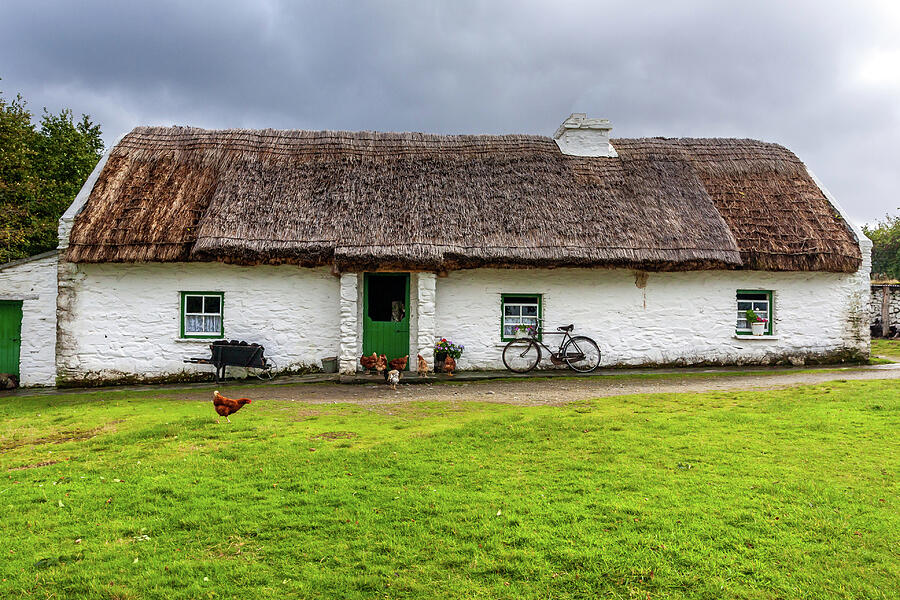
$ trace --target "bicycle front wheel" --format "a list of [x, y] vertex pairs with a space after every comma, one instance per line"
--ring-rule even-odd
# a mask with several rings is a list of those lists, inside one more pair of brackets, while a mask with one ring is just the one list
[[502, 355], [504, 364], [509, 370], [518, 373], [525, 373], [535, 368], [539, 362], [541, 357], [541, 353], [540, 348], [537, 343], [529, 339], [517, 339], [509, 342], [504, 349]]
[[583, 336], [577, 336], [570, 339], [562, 351], [562, 357], [570, 368], [577, 372], [585, 373], [593, 371], [599, 366], [601, 358], [601, 353], [597, 344], [590, 338]]

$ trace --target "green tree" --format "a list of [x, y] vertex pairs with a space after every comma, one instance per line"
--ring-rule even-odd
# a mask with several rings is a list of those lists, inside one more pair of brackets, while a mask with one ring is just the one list
[[877, 222], [871, 226], [867, 225], [863, 226], [863, 232], [873, 241], [872, 260], [872, 278], [877, 279], [900, 279], [900, 215], [894, 217], [887, 215], [884, 220]]
[[14, 100], [7, 101], [0, 90], [0, 264], [57, 248], [57, 222], [95, 166], [103, 151], [100, 126], [93, 123], [85, 114], [76, 123], [71, 110], [65, 109], [55, 115], [45, 111], [37, 127], [24, 99], [18, 94]]

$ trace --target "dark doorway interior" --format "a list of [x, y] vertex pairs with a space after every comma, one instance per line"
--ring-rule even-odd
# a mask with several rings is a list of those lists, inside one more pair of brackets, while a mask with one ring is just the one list
[[368, 292], [368, 318], [376, 322], [400, 322], [404, 320], [407, 312], [406, 299], [407, 288], [405, 276], [370, 274]]

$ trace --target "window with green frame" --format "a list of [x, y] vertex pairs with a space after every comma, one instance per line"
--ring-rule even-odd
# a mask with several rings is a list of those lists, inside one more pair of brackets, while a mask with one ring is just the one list
[[737, 290], [736, 298], [737, 306], [736, 334], [741, 335], [750, 335], [752, 332], [750, 325], [746, 319], [746, 311], [752, 309], [758, 316], [767, 321], [765, 331], [765, 335], [773, 335], [773, 317], [774, 313], [773, 294], [772, 290]]
[[506, 341], [514, 339], [516, 325], [533, 325], [539, 327], [542, 316], [542, 296], [538, 294], [501, 294], [501, 340]]
[[181, 338], [222, 338], [224, 334], [224, 321], [223, 317], [224, 299], [224, 292], [181, 292]]

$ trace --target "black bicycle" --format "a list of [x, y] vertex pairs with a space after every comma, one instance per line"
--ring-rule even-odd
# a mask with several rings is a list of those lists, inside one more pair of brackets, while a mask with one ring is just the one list
[[[571, 324], [563, 327], [558, 327], [556, 332], [538, 331], [531, 327], [526, 337], [520, 337], [509, 342], [503, 350], [503, 361], [508, 370], [518, 373], [525, 373], [534, 369], [542, 359], [541, 347], [548, 352], [552, 363], [556, 365], [566, 364], [570, 368], [576, 372], [585, 373], [593, 371], [599, 366], [601, 358], [600, 350], [596, 342], [587, 336], [571, 336], [575, 325]], [[563, 335], [558, 348], [555, 352], [542, 342], [539, 336]]]

